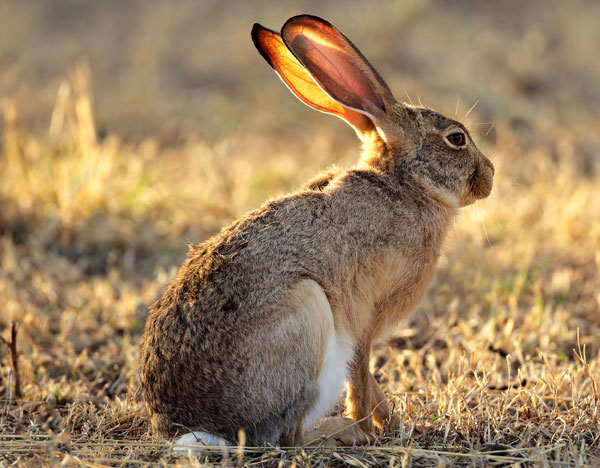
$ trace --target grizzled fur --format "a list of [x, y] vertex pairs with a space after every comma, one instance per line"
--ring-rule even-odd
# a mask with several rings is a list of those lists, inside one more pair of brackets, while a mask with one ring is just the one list
[[[361, 161], [351, 170], [334, 169], [318, 176], [297, 192], [266, 203], [202, 244], [191, 246], [187, 259], [163, 295], [151, 308], [141, 348], [140, 374], [143, 396], [154, 427], [164, 437], [197, 429], [234, 441], [239, 429], [245, 429], [247, 444], [302, 443], [301, 422], [318, 395], [317, 383], [323, 352], [311, 337], [318, 333], [318, 324], [308, 325], [294, 315], [298, 299], [295, 287], [307, 278], [317, 283], [325, 293], [331, 307], [335, 329], [345, 331], [357, 344], [351, 372], [348, 403], [353, 419], [363, 419], [360, 426], [366, 434], [372, 429], [370, 414], [383, 395], [368, 370], [371, 343], [417, 305], [433, 275], [446, 231], [458, 208], [490, 194], [494, 166], [478, 151], [463, 125], [432, 110], [396, 102], [377, 74], [373, 81], [384, 102], [380, 113], [368, 114], [374, 125], [359, 132], [365, 148]], [[452, 128], [465, 133], [468, 142], [463, 150], [450, 147], [443, 139]], [[387, 418], [380, 410], [372, 415], [378, 423]]]

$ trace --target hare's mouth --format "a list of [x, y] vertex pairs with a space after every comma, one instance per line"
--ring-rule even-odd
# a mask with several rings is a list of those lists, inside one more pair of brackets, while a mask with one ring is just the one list
[[493, 184], [494, 167], [490, 161], [484, 158], [477, 166], [476, 168], [469, 178], [470, 190], [471, 195], [476, 199], [486, 198], [491, 192]]

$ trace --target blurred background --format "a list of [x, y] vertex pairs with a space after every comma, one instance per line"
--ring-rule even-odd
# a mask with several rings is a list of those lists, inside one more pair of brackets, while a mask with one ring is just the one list
[[[357, 159], [359, 145], [354, 133], [340, 120], [311, 110], [293, 97], [255, 50], [249, 35], [254, 21], [277, 31], [288, 17], [305, 12], [325, 17], [348, 35], [385, 78], [398, 99], [423, 104], [465, 122], [478, 145], [497, 167], [492, 196], [463, 211], [450, 231], [439, 273], [417, 316], [398, 330], [395, 349], [386, 348], [375, 363], [387, 391], [405, 391], [447, 381], [448, 375], [460, 373], [459, 357], [472, 352], [467, 369], [486, 369], [492, 381], [502, 382], [518, 372], [539, 377], [545, 363], [538, 356], [542, 352], [567, 370], [574, 368], [577, 327], [596, 374], [600, 341], [600, 27], [600, 2], [592, 0], [404, 1], [162, 1], [0, 0], [0, 332], [18, 319], [25, 398], [56, 401], [57, 410], [34, 414], [41, 425], [82, 427], [83, 419], [66, 419], [64, 405], [91, 398], [98, 408], [126, 395], [137, 386], [136, 349], [149, 304], [160, 294], [185, 256], [187, 241], [199, 242], [265, 200], [299, 187], [305, 180], [333, 163], [348, 167]], [[0, 389], [7, 395], [8, 359], [4, 359]], [[512, 370], [506, 366], [506, 354], [516, 356]]]
[[557, 0], [522, 2], [506, 0], [490, 3], [463, 1], [447, 3], [428, 0], [327, 2], [313, 1], [280, 2], [160, 1], [102, 1], [59, 0], [48, 2], [30, 0], [21, 2], [1, 2], [1, 94], [17, 99], [23, 123], [34, 130], [46, 131], [60, 84], [78, 62], [90, 68], [98, 134], [117, 133], [130, 141], [153, 137], [171, 143], [194, 137], [210, 139], [232, 135], [242, 127], [257, 131], [278, 121], [283, 129], [300, 124], [295, 117], [323, 122], [309, 112], [301, 112], [257, 57], [248, 32], [255, 21], [277, 30], [290, 15], [308, 12], [328, 18], [362, 47], [401, 99], [420, 97], [425, 103], [454, 113], [458, 98], [462, 114], [478, 99], [477, 112], [487, 120], [501, 118], [515, 126], [536, 127], [541, 119], [578, 128], [597, 113], [600, 103], [598, 79], [600, 65], [595, 58], [600, 40], [597, 19], [600, 7], [597, 2], [577, 0], [567, 5]]

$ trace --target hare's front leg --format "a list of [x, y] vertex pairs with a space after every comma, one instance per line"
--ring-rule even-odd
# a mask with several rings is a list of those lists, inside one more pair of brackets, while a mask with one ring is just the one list
[[396, 419], [392, 414], [386, 397], [375, 379], [369, 369], [371, 343], [367, 342], [358, 351], [351, 374], [348, 389], [348, 393], [346, 403], [347, 409], [352, 419], [358, 422], [359, 426], [366, 434], [373, 434], [373, 423], [380, 429], [387, 428], [394, 425]]
[[371, 382], [372, 376], [369, 369], [369, 363], [371, 344], [370, 340], [359, 344], [351, 372], [348, 387], [348, 392], [346, 402], [346, 409], [352, 419], [357, 422], [360, 428], [367, 434], [371, 436], [373, 433], [373, 419], [371, 415], [372, 403], [372, 386]]
[[388, 400], [378, 383], [372, 374], [370, 374], [371, 394], [371, 413], [375, 426], [384, 431], [393, 431], [397, 429], [400, 421], [397, 415], [392, 413]]

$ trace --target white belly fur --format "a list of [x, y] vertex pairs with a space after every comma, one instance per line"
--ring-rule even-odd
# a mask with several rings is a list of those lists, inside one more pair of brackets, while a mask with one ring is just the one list
[[303, 424], [304, 433], [308, 432], [328, 414], [340, 398], [349, 370], [349, 364], [353, 357], [355, 343], [346, 333], [335, 329], [332, 311], [328, 300], [323, 290], [316, 282], [309, 280], [307, 285], [310, 293], [305, 296], [304, 306], [312, 308], [312, 315], [321, 319], [316, 321], [315, 325], [322, 327], [322, 331], [327, 330], [325, 351], [321, 368], [318, 379], [319, 394], [316, 402], [306, 415]]
[[342, 332], [337, 332], [332, 328], [332, 332], [327, 347], [321, 371], [318, 379], [319, 395], [315, 404], [304, 418], [303, 429], [304, 433], [309, 431], [326, 416], [340, 399], [349, 371], [349, 364], [352, 359], [354, 350], [354, 344], [350, 337]]

